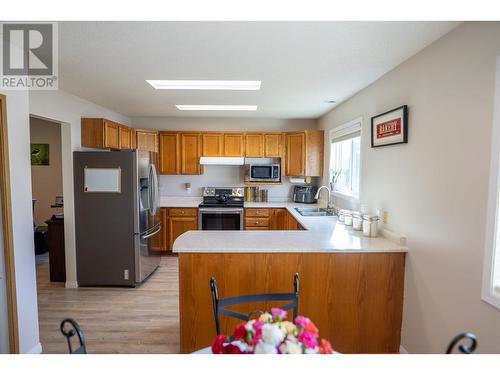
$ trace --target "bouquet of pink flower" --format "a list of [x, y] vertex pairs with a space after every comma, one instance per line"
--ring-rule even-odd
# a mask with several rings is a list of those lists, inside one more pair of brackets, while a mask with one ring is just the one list
[[218, 354], [332, 354], [333, 350], [328, 340], [322, 339], [318, 340], [318, 329], [309, 318], [301, 316], [296, 317], [295, 324], [286, 320], [287, 316], [287, 312], [278, 308], [271, 308], [271, 314], [267, 313], [262, 314], [257, 320], [251, 320], [245, 323], [241, 323], [236, 326], [232, 336], [219, 335], [215, 339], [212, 345], [212, 353]]

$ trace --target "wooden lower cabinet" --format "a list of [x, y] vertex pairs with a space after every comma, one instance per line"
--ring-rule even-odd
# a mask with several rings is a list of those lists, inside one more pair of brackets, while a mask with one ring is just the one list
[[285, 226], [284, 230], [300, 230], [304, 229], [300, 224], [287, 209], [285, 217]]
[[272, 211], [270, 219], [270, 224], [269, 229], [272, 230], [285, 230], [286, 218], [287, 213], [288, 213], [287, 209], [283, 208], [274, 208], [276, 209], [272, 209]]
[[176, 239], [185, 232], [198, 229], [198, 208], [168, 208], [168, 214], [167, 219], [168, 223], [167, 228], [168, 228], [167, 237], [167, 253], [172, 254], [173, 246]]
[[150, 246], [153, 250], [158, 251], [165, 252], [166, 254], [173, 255], [173, 244], [177, 238], [186, 231], [198, 229], [198, 208], [164, 208], [163, 206], [157, 214], [157, 220], [159, 220], [161, 224], [161, 228], [160, 236], [155, 236], [151, 238]]
[[286, 208], [247, 208], [245, 211], [245, 230], [303, 230], [304, 228], [300, 224]]
[[[216, 277], [219, 297], [225, 298], [248, 294], [292, 292], [293, 288], [293, 274], [298, 272], [300, 284], [298, 313], [312, 319], [318, 328], [320, 336], [329, 340], [336, 351], [343, 353], [399, 353], [402, 319], [405, 261], [405, 253], [316, 253], [312, 252], [298, 253], [223, 253], [214, 248], [213, 253], [179, 253], [180, 353], [189, 353], [210, 346], [216, 335], [212, 301], [208, 288], [210, 277]], [[221, 334], [231, 334], [240, 321], [224, 315], [221, 319]], [[236, 306], [234, 310], [246, 313], [253, 310], [268, 310], [276, 304], [255, 304]]]
[[149, 240], [149, 245], [152, 250], [157, 251], [167, 251], [167, 243], [168, 221], [168, 208], [161, 208], [156, 215], [156, 219], [161, 223], [161, 228], [160, 235], [151, 237]]
[[245, 230], [268, 230], [270, 223], [271, 209], [263, 208], [246, 208], [245, 211]]

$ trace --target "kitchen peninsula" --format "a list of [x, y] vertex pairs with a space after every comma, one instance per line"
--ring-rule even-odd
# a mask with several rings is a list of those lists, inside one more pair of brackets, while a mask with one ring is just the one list
[[[303, 217], [295, 209], [300, 203], [245, 203], [245, 208], [283, 208], [306, 230], [256, 231], [189, 231], [178, 237], [173, 246], [173, 251], [179, 255], [180, 341], [180, 353], [188, 353], [210, 345], [215, 335], [215, 328], [209, 284], [210, 277], [216, 277], [220, 298], [248, 294], [293, 291], [293, 274], [298, 271], [300, 281], [299, 314], [310, 317], [317, 325], [323, 336], [331, 341], [336, 351], [347, 353], [398, 353], [400, 344], [404, 283], [404, 272], [406, 247], [383, 237], [367, 238], [337, 222], [336, 217]], [[238, 321], [224, 316], [221, 320], [221, 333], [231, 332]], [[242, 313], [271, 306], [242, 306]]]

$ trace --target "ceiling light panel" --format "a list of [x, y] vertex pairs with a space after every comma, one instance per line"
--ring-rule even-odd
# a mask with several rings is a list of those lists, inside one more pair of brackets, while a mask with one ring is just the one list
[[192, 111], [257, 111], [257, 105], [175, 105], [179, 110]]
[[248, 81], [226, 80], [145, 80], [156, 89], [169, 90], [260, 90], [261, 85], [261, 81]]

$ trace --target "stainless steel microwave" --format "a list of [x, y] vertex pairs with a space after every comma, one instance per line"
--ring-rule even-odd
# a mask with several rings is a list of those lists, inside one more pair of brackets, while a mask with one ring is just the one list
[[246, 164], [245, 167], [245, 181], [252, 182], [281, 182], [281, 168], [280, 164]]

